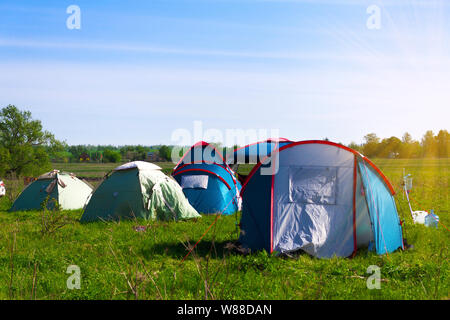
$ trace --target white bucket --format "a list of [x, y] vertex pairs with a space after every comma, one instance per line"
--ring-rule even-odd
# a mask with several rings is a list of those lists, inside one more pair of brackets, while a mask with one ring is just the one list
[[413, 211], [412, 214], [414, 222], [414, 223], [425, 224], [425, 218], [428, 214], [428, 212], [424, 211]]

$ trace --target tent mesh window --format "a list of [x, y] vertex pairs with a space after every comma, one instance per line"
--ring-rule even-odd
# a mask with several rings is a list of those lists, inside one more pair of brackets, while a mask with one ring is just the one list
[[208, 182], [209, 176], [207, 175], [183, 175], [181, 181], [181, 186], [183, 189], [190, 188], [194, 188], [207, 189], [208, 187]]
[[289, 202], [311, 204], [328, 205], [332, 205], [336, 204], [337, 169], [333, 167], [303, 167], [289, 166]]

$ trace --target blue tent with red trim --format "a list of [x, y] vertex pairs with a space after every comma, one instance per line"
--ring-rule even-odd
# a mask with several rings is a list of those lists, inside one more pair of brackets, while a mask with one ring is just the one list
[[266, 156], [270, 155], [275, 148], [279, 148], [283, 146], [292, 142], [285, 138], [272, 138], [257, 142], [235, 149], [233, 153], [227, 156], [226, 161], [229, 165], [244, 164], [256, 164], [261, 161], [263, 161]]
[[211, 145], [202, 140], [194, 145], [187, 151], [173, 170], [172, 175], [176, 181], [180, 184], [186, 197], [194, 208], [200, 213], [207, 214], [220, 213], [226, 215], [232, 214], [240, 210], [240, 196], [241, 184], [236, 178], [234, 172], [227, 164], [218, 150]]
[[[260, 162], [260, 161], [264, 161], [266, 157], [270, 155], [275, 148], [279, 148], [283, 146], [292, 142], [285, 138], [269, 138], [269, 139], [252, 143], [243, 147], [236, 148], [231, 154], [227, 154], [226, 161], [229, 166], [236, 172], [238, 172], [239, 165], [244, 164], [256, 164]], [[238, 174], [238, 180], [243, 184], [247, 176], [243, 174]]]
[[264, 160], [259, 161], [245, 180], [241, 192], [242, 202], [241, 235], [239, 240], [244, 247], [254, 250], [264, 249], [270, 252], [290, 252], [302, 250], [316, 257], [325, 258], [336, 256], [346, 257], [356, 253], [357, 249], [363, 247], [374, 248], [379, 255], [403, 248], [402, 230], [394, 198], [395, 191], [386, 177], [371, 161], [357, 151], [333, 142], [316, 140], [296, 142], [286, 141], [278, 143]]

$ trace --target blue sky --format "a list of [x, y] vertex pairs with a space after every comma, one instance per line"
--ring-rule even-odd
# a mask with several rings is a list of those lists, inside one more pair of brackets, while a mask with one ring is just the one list
[[[449, 129], [450, 77], [450, 5], [444, 0], [417, 1], [413, 0], [370, 1], [358, 0], [196, 0], [128, 1], [2, 1], [0, 5], [0, 106], [11, 104], [32, 111], [34, 117], [42, 120], [45, 128], [70, 144], [173, 144], [172, 135], [177, 129], [193, 130], [194, 121], [202, 121], [203, 129], [279, 130], [279, 135], [295, 140], [328, 138], [337, 142], [361, 142], [365, 134], [375, 132], [381, 137], [400, 136], [408, 130], [416, 140], [427, 130]], [[66, 8], [74, 3], [81, 9], [81, 30], [68, 30]], [[365, 10], [373, 4], [380, 8], [380, 29], [370, 29], [365, 25], [370, 16]]]

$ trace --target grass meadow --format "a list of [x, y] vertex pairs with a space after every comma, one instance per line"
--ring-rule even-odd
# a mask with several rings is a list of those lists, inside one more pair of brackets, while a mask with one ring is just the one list
[[[294, 258], [284, 258], [261, 252], [244, 255], [235, 250], [234, 243], [238, 237], [239, 213], [219, 218], [188, 258], [181, 260], [215, 220], [217, 216], [204, 216], [196, 221], [167, 222], [134, 220], [115, 222], [78, 223], [82, 211], [54, 212], [41, 211], [8, 213], [11, 201], [5, 197], [0, 200], [0, 299], [383, 299], [449, 299], [449, 261], [448, 248], [450, 232], [441, 225], [436, 229], [413, 224], [400, 185], [404, 169], [413, 175], [413, 210], [433, 209], [445, 226], [450, 227], [449, 202], [450, 159], [386, 160], [374, 160], [398, 191], [396, 198], [400, 216], [404, 221], [404, 236], [413, 249], [381, 255], [362, 249], [352, 258], [317, 259], [303, 253]], [[116, 164], [55, 164], [55, 168], [75, 173], [80, 176], [95, 178], [103, 177]], [[368, 289], [366, 283], [371, 274], [366, 272], [370, 265], [380, 266], [381, 276], [380, 289]], [[71, 274], [66, 271], [70, 265], [78, 265], [82, 281], [80, 289], [68, 289], [67, 282]], [[169, 172], [173, 164], [163, 163], [164, 172]], [[20, 190], [20, 182], [11, 184]], [[243, 167], [243, 174], [251, 168]]]

